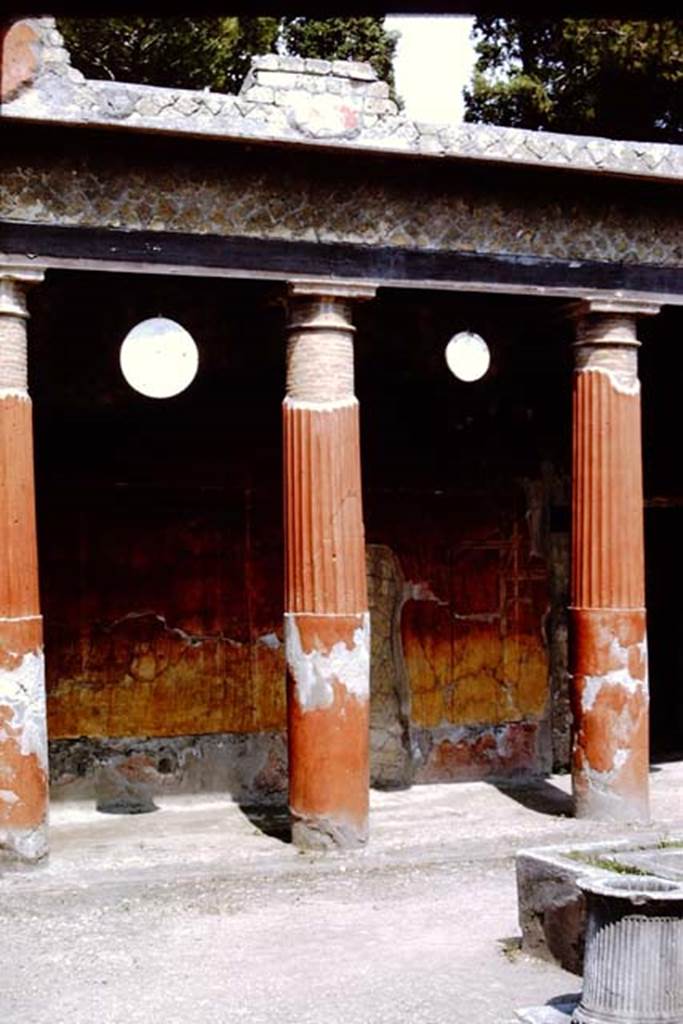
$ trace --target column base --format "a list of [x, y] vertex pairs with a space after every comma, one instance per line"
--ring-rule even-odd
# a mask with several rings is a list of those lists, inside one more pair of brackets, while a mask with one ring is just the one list
[[367, 825], [360, 827], [346, 823], [335, 822], [328, 818], [308, 818], [304, 819], [293, 816], [292, 825], [292, 843], [301, 850], [321, 851], [348, 850], [361, 848], [365, 846], [368, 840], [368, 829]]
[[581, 782], [575, 783], [574, 806], [574, 817], [622, 824], [649, 825], [652, 821], [647, 795], [643, 798], [628, 799], [621, 795], [607, 792], [602, 792], [591, 787], [585, 792], [579, 792]]
[[575, 608], [570, 610], [573, 640], [573, 700], [574, 734], [572, 765], [572, 780], [576, 816], [599, 820], [645, 824], [650, 821], [649, 798], [648, 698], [645, 611], [641, 609], [601, 609]]
[[293, 841], [299, 848], [315, 850], [356, 848], [367, 842], [369, 803], [369, 613], [348, 616], [288, 614], [284, 617], [288, 673], [289, 802], [293, 823]]
[[7, 864], [35, 864], [45, 859], [48, 854], [48, 828], [46, 823], [32, 828], [16, 829], [4, 829], [0, 827], [0, 865]]

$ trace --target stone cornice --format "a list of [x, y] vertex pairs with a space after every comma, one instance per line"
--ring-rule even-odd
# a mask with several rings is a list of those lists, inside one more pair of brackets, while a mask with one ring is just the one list
[[0, 117], [8, 120], [59, 125], [77, 125], [191, 137], [381, 153], [475, 161], [674, 182], [683, 181], [683, 146], [554, 134], [484, 125], [420, 123], [406, 119], [389, 96], [387, 87], [367, 64], [307, 60], [269, 55], [256, 58], [238, 96], [85, 79], [73, 66], [52, 18], [23, 20], [14, 49], [26, 52], [22, 75], [10, 82], [0, 109]]

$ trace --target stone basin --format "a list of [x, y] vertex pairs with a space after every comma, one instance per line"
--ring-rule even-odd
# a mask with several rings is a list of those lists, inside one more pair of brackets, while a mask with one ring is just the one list
[[621, 878], [645, 879], [654, 877], [674, 882], [683, 882], [683, 834], [655, 834], [649, 833], [618, 841], [554, 846], [519, 851], [516, 858], [519, 921], [522, 934], [522, 948], [526, 953], [556, 962], [569, 971], [579, 975], [583, 972], [584, 945], [586, 926], [586, 897], [579, 887], [579, 878], [592, 879], [597, 885]]
[[683, 887], [672, 881], [653, 876], [617, 875], [608, 878], [581, 877], [577, 884], [585, 898], [587, 919], [583, 989], [581, 999], [572, 1016], [572, 1024], [681, 1024], [683, 1020]]

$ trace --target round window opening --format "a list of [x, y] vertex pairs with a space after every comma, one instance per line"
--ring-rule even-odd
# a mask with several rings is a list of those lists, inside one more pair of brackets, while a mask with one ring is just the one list
[[193, 381], [197, 372], [199, 359], [197, 346], [191, 335], [178, 322], [162, 317], [156, 317], [139, 322], [125, 337], [120, 350], [120, 365], [123, 376], [132, 389], [147, 397], [158, 399], [170, 398], [183, 392]]
[[476, 334], [468, 332], [460, 332], [451, 339], [446, 347], [445, 354], [447, 365], [456, 378], [465, 382], [473, 382], [482, 378], [489, 369], [491, 357], [489, 348], [483, 338]]

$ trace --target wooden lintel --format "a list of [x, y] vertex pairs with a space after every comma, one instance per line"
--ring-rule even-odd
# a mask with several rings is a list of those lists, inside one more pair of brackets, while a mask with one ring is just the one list
[[145, 231], [133, 232], [91, 228], [52, 227], [32, 224], [4, 223], [0, 225], [0, 260], [4, 263], [33, 264], [48, 268], [291, 281], [301, 278], [353, 279], [377, 287], [404, 287], [535, 295], [545, 297], [641, 300], [672, 305], [683, 305], [683, 268], [635, 264], [550, 259], [538, 256], [486, 255], [463, 252], [426, 250], [303, 241], [289, 241]]

